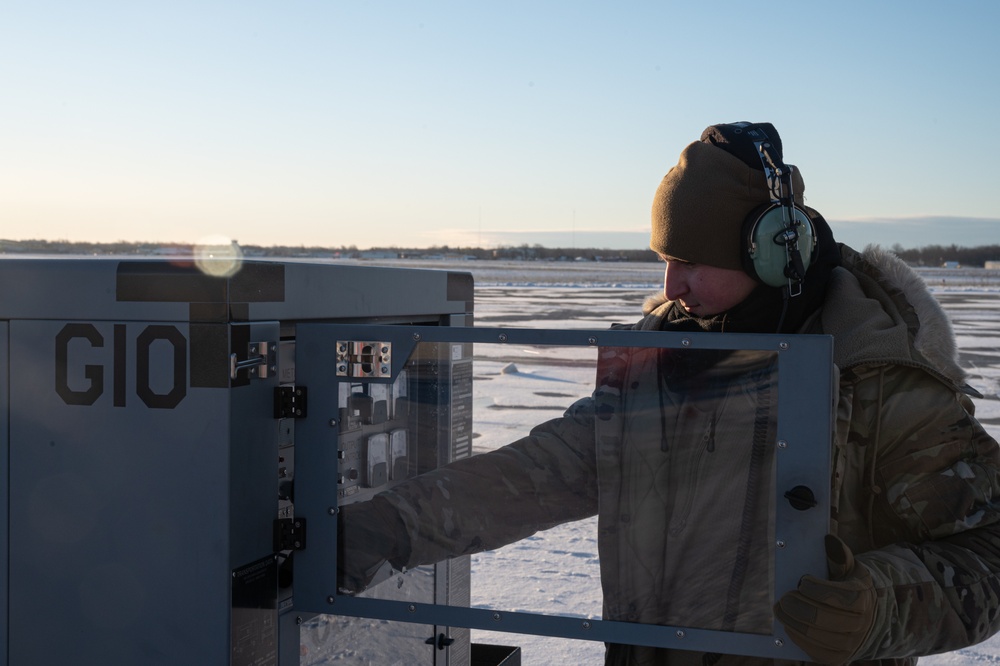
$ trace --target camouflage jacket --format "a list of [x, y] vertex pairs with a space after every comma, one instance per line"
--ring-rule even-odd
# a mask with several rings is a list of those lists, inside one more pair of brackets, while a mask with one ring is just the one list
[[[994, 499], [1000, 489], [1000, 450], [975, 419], [948, 320], [919, 278], [895, 257], [871, 247], [862, 254], [843, 247], [843, 266], [834, 270], [824, 305], [807, 323], [802, 332], [833, 334], [839, 386], [833, 461], [831, 529], [849, 545], [872, 574], [879, 595], [876, 622], [858, 656], [866, 663], [913, 663], [912, 656], [953, 650], [986, 639], [1000, 627], [1000, 511]], [[736, 430], [755, 427], [762, 404], [743, 400], [767, 383], [766, 365], [735, 354], [713, 365], [706, 394], [716, 399], [712, 409], [684, 402], [690, 391], [661, 391], [656, 407], [629, 404], [644, 383], [658, 380], [654, 364], [608, 359], [594, 397], [574, 404], [563, 417], [537, 426], [529, 436], [494, 452], [461, 461], [385, 492], [406, 527], [411, 549], [394, 563], [410, 566], [502, 546], [556, 524], [598, 514], [602, 582], [605, 594], [605, 617], [618, 620], [674, 623], [678, 611], [689, 621], [696, 598], [681, 604], [669, 581], [678, 578], [712, 595], [718, 587], [718, 554], [726, 549], [675, 556], [674, 548], [684, 544], [685, 516], [730, 506], [721, 496], [670, 497], [676, 475], [693, 475], [696, 487], [720, 486], [750, 507], [746, 469], [755, 464], [752, 454], [711, 456], [704, 452], [726, 451], [728, 436], [717, 427], [725, 420]], [[771, 660], [611, 645], [608, 664], [768, 664]], [[753, 599], [757, 592], [740, 590], [726, 602], [755, 611], [701, 626], [753, 630], [769, 611]], [[666, 304], [653, 302], [639, 328], [657, 328]], [[763, 564], [750, 560], [746, 575], [752, 581]], [[764, 524], [758, 538], [770, 538]], [[714, 519], [727, 520], [723, 509]]]

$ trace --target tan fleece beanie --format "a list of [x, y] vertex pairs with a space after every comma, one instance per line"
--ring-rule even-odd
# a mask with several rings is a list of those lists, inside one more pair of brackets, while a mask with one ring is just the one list
[[[690, 144], [682, 152], [678, 163], [666, 174], [656, 192], [652, 207], [652, 226], [650, 248], [661, 255], [684, 261], [743, 271], [741, 232], [744, 221], [755, 208], [771, 201], [763, 170], [751, 168], [739, 158], [712, 144], [699, 141]], [[796, 168], [792, 177], [796, 203], [801, 205], [804, 183]]]

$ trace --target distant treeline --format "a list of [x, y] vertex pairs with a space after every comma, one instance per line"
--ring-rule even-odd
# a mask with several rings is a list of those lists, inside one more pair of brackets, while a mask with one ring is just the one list
[[[269, 257], [363, 258], [370, 257], [429, 258], [433, 257], [487, 260], [572, 260], [650, 262], [657, 261], [657, 255], [648, 249], [614, 250], [595, 248], [552, 248], [526, 244], [487, 249], [472, 247], [452, 247], [445, 245], [426, 248], [405, 248], [389, 247], [360, 250], [355, 246], [326, 247], [320, 246], [269, 246], [241, 245], [240, 249], [246, 256]], [[108, 243], [37, 240], [12, 241], [0, 239], [0, 254], [62, 254], [151, 256], [173, 254], [191, 254], [191, 244], [144, 242], [120, 242]], [[906, 262], [918, 266], [940, 266], [948, 262], [955, 262], [966, 267], [982, 267], [988, 262], [1000, 261], [1000, 244], [971, 247], [932, 245], [907, 250], [897, 243], [890, 249]]]
[[922, 266], [940, 266], [948, 262], [956, 262], [962, 266], [971, 267], [982, 267], [988, 262], [995, 262], [1000, 261], [1000, 244], [970, 247], [931, 245], [920, 248], [910, 249], [904, 249], [897, 243], [890, 249], [898, 256], [911, 265]]

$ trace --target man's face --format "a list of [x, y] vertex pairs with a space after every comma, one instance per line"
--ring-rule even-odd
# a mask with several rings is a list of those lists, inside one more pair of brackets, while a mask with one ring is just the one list
[[668, 300], [678, 302], [689, 314], [699, 317], [706, 317], [718, 314], [730, 309], [745, 300], [758, 284], [743, 271], [720, 268], [701, 264], [695, 264], [665, 257], [661, 257], [666, 263], [664, 278], [664, 294]]

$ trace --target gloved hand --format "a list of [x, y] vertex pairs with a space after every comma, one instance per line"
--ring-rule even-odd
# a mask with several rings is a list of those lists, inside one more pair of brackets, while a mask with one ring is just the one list
[[342, 506], [338, 518], [337, 584], [340, 592], [354, 594], [365, 590], [377, 572], [386, 561], [403, 563], [410, 552], [409, 538], [402, 520], [389, 502], [378, 495], [373, 500]]
[[783, 595], [774, 608], [775, 614], [784, 625], [790, 638], [815, 661], [826, 664], [842, 664], [854, 658], [865, 643], [874, 624], [876, 608], [876, 594], [871, 575], [864, 565], [856, 562], [850, 548], [837, 536], [827, 535], [825, 541], [830, 581], [807, 575], [799, 581], [798, 588]]

